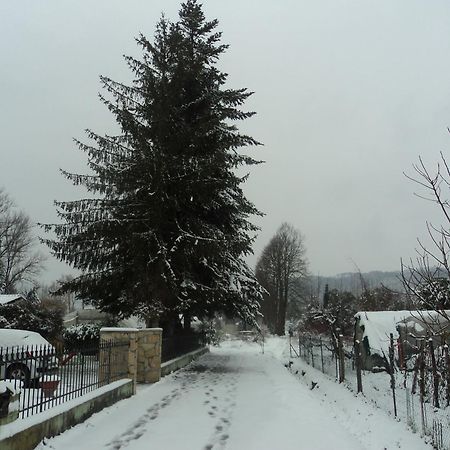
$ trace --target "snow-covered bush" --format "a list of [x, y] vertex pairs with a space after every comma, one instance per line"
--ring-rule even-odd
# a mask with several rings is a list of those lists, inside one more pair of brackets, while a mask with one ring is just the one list
[[62, 310], [48, 305], [45, 302], [24, 300], [10, 304], [0, 305], [0, 328], [9, 329], [20, 329], [34, 331], [49, 339], [57, 338], [60, 334], [62, 329]]
[[422, 284], [416, 289], [415, 296], [417, 298], [416, 305], [418, 309], [435, 310], [442, 310], [450, 308], [450, 280], [442, 277], [438, 278], [424, 280]]
[[90, 348], [98, 346], [100, 339], [100, 326], [93, 324], [82, 324], [78, 325], [74, 325], [64, 330], [63, 335], [64, 340], [66, 348], [69, 349]]

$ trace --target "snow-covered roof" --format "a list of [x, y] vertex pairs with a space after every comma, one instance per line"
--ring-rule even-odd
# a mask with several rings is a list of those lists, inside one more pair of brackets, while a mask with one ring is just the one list
[[413, 311], [410, 316], [403, 321], [402, 325], [408, 333], [412, 333], [417, 336], [423, 336], [428, 330], [428, 332], [440, 334], [449, 328], [450, 310], [445, 310], [441, 311]]
[[[388, 355], [390, 341], [390, 333], [393, 334], [394, 339], [398, 339], [399, 335], [397, 327], [402, 323], [409, 327], [415, 328], [418, 332], [419, 322], [430, 324], [430, 323], [437, 322], [442, 318], [442, 315], [435, 311], [416, 311], [403, 310], [399, 311], [377, 311], [359, 312], [354, 315], [358, 322], [359, 326], [364, 326], [364, 329], [362, 338], [367, 337], [371, 350], [376, 353]], [[444, 311], [449, 316], [450, 318], [450, 311]]]
[[[67, 313], [64, 317], [64, 322], [66, 325], [75, 321], [78, 321], [78, 323], [84, 323], [89, 322], [93, 323], [105, 321], [110, 315], [110, 314], [92, 308], [88, 309], [77, 310]], [[119, 323], [119, 327], [138, 328], [145, 328], [145, 321], [141, 320], [138, 316], [130, 316], [129, 318], [121, 320]]]
[[25, 298], [20, 294], [0, 294], [0, 305], [5, 305], [13, 302], [17, 300], [25, 300]]
[[102, 312], [96, 309], [85, 309], [83, 310], [76, 310], [68, 313], [64, 316], [64, 320], [66, 321], [71, 320], [77, 318], [81, 320], [104, 320], [108, 317], [108, 313]]
[[390, 333], [393, 333], [394, 340], [398, 338], [397, 324], [412, 316], [411, 315], [411, 311], [377, 311], [359, 312], [355, 314], [355, 318], [359, 321], [359, 326], [364, 326], [363, 337], [367, 337], [371, 349], [374, 353], [378, 353], [381, 355], [388, 355], [388, 353], [390, 342]]

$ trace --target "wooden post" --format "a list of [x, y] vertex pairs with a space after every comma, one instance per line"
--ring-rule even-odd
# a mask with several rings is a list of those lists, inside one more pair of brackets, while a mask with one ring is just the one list
[[339, 333], [338, 340], [338, 348], [339, 368], [339, 383], [342, 383], [345, 379], [345, 366], [343, 344], [343, 335]]
[[306, 350], [308, 354], [308, 364], [311, 364], [312, 350], [312, 340], [311, 335], [309, 335], [309, 339]]
[[313, 368], [315, 367], [314, 358], [314, 349], [312, 339], [312, 337], [310, 337], [310, 341], [311, 357], [312, 366]]
[[339, 378], [338, 360], [338, 359], [337, 355], [334, 354], [335, 364], [335, 377], [337, 381]]
[[[419, 378], [419, 373], [422, 355], [422, 346], [423, 342], [422, 340], [419, 347], [418, 343], [416, 338], [416, 342], [415, 346], [419, 348], [419, 352], [416, 358], [414, 365], [413, 372], [413, 376], [411, 392], [412, 394], [416, 394], [416, 392], [417, 382], [420, 377]], [[419, 380], [419, 384], [420, 386], [420, 382]]]
[[320, 338], [320, 348], [321, 358], [321, 362], [322, 372], [325, 373], [324, 366], [324, 361], [323, 348], [322, 339], [320, 336], [319, 340]]
[[407, 336], [407, 328], [405, 325], [405, 338], [402, 338], [401, 334], [400, 333], [398, 341], [400, 368], [404, 370], [403, 385], [404, 389], [406, 389], [407, 385], [407, 367], [405, 349], [405, 340]]
[[446, 406], [450, 406], [450, 361], [448, 345], [444, 345], [444, 355], [447, 371], [446, 376], [447, 374], [446, 385]]
[[433, 392], [434, 406], [438, 408], [440, 407], [439, 404], [439, 375], [437, 369], [436, 361], [434, 351], [434, 344], [432, 338], [430, 338], [428, 342], [430, 352], [432, 368], [433, 380], [433, 385], [434, 387]]
[[402, 339], [400, 335], [397, 341], [398, 354], [399, 360], [399, 366], [400, 370], [406, 369], [405, 368], [405, 364], [404, 347]]
[[425, 413], [424, 409], [425, 387], [425, 342], [421, 340], [420, 355], [420, 359], [419, 372], [420, 374], [419, 379], [420, 393], [421, 413], [422, 429], [422, 433], [424, 436], [426, 432]]
[[355, 340], [354, 350], [355, 358], [355, 362], [357, 377], [357, 391], [358, 393], [363, 392], [362, 383], [362, 378], [361, 357], [361, 352], [360, 345], [361, 345], [359, 340]]
[[394, 342], [393, 335], [394, 334], [390, 333], [390, 339], [389, 356], [390, 370], [391, 386], [393, 398], [394, 412], [394, 416], [397, 417], [397, 407], [396, 403], [395, 386], [395, 382], [394, 369], [395, 371], [394, 362]]

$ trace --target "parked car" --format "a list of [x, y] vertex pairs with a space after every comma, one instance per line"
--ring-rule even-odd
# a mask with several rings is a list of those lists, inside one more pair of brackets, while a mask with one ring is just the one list
[[48, 373], [55, 373], [58, 369], [58, 362], [55, 349], [51, 344], [38, 333], [26, 330], [10, 329], [0, 329], [0, 379], [13, 379], [23, 381], [24, 387], [37, 386], [40, 375]]

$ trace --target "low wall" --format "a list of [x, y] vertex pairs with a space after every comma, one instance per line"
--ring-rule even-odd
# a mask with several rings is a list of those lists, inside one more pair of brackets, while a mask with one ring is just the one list
[[177, 358], [173, 359], [161, 364], [161, 376], [166, 376], [174, 371], [186, 366], [192, 361], [205, 353], [209, 352], [209, 349], [206, 347], [204, 347], [199, 349], [183, 355]]
[[100, 411], [104, 408], [112, 405], [122, 399], [132, 396], [134, 391], [134, 381], [127, 379], [120, 380], [91, 392], [82, 397], [74, 399], [43, 412], [24, 419], [19, 419], [7, 425], [0, 427], [0, 450], [32, 450], [46, 437], [51, 437], [59, 434], [77, 424], [81, 423], [95, 413]]

